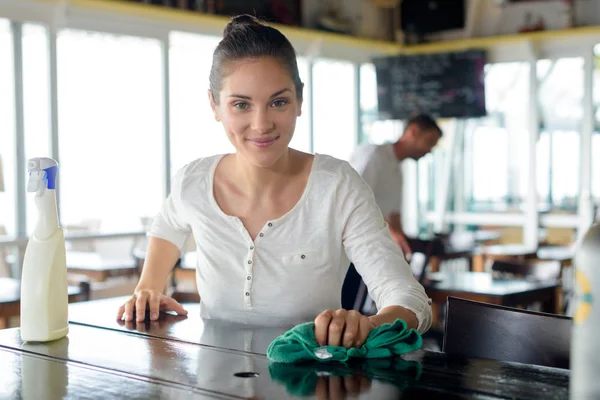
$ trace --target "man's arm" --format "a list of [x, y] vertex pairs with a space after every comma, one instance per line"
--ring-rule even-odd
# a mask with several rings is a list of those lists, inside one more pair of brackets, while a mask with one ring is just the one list
[[391, 212], [386, 219], [389, 226], [392, 238], [398, 245], [402, 250], [406, 259], [410, 260], [412, 256], [412, 251], [404, 233], [402, 227], [400, 214], [397, 212]]

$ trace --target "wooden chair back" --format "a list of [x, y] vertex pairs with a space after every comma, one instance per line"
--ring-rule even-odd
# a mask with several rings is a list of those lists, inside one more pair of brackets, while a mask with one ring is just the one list
[[536, 312], [483, 303], [448, 296], [445, 329], [443, 344], [443, 351], [454, 356], [492, 359], [568, 369], [569, 365], [572, 319], [564, 316]]

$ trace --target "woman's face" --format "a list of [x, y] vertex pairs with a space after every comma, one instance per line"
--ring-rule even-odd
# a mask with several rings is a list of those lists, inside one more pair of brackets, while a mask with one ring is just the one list
[[260, 167], [270, 167], [286, 153], [294, 132], [297, 117], [301, 115], [302, 100], [298, 99], [292, 78], [276, 58], [262, 57], [257, 59], [244, 59], [227, 66], [232, 70], [223, 80], [218, 105], [214, 101], [209, 91], [209, 96], [216, 120], [221, 122], [229, 139], [239, 153], [251, 163]]

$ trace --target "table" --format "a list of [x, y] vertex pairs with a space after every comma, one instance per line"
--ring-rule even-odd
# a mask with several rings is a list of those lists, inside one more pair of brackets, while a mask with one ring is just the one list
[[84, 275], [94, 281], [101, 282], [105, 281], [108, 277], [121, 276], [138, 276], [139, 272], [138, 267], [133, 258], [117, 259], [106, 258], [95, 252], [88, 252], [66, 251], [66, 260], [68, 272]]
[[[8, 326], [8, 319], [20, 315], [20, 297], [21, 295], [20, 280], [11, 278], [0, 278], [0, 330]], [[69, 302], [83, 301], [84, 294], [81, 288], [76, 286], [68, 286], [68, 294]]]
[[537, 249], [532, 247], [518, 244], [500, 244], [498, 245], [486, 246], [484, 249], [484, 253], [485, 255], [494, 259], [503, 259], [507, 258], [511, 259], [516, 258], [522, 259], [527, 258], [534, 258], [536, 255]]
[[560, 306], [559, 302], [561, 286], [560, 282], [556, 280], [537, 281], [522, 279], [510, 279], [494, 278], [491, 273], [481, 272], [447, 272], [430, 274], [423, 283], [425, 290], [436, 306], [433, 311], [435, 317], [438, 305], [445, 304], [448, 296], [452, 296], [477, 301], [513, 307], [527, 305], [541, 301], [544, 312], [560, 314]]
[[441, 261], [465, 258], [470, 262], [474, 248], [474, 240], [463, 241], [462, 243], [458, 241], [453, 243], [451, 239], [451, 235], [420, 235], [419, 237], [407, 238], [409, 245], [414, 253], [420, 253], [425, 255], [424, 265], [421, 272], [418, 277], [421, 282], [423, 280], [427, 266], [430, 262], [432, 272], [438, 272]]
[[575, 249], [570, 246], [540, 246], [537, 251], [537, 259], [544, 260], [550, 260], [559, 261], [562, 267], [571, 266], [575, 255]]
[[520, 398], [568, 399], [569, 370], [479, 359], [455, 359], [445, 354], [420, 350], [393, 360], [382, 360], [378, 363], [345, 366], [338, 364], [315, 364], [288, 366], [270, 363], [265, 355], [268, 343], [287, 328], [252, 327], [223, 322], [199, 319], [199, 305], [185, 305], [191, 313], [186, 317], [162, 313], [157, 322], [127, 323], [115, 320], [115, 310], [126, 298], [116, 298], [70, 305], [70, 331], [67, 337], [54, 342], [39, 344], [22, 343], [18, 329], [0, 330], [0, 395], [37, 399], [75, 398], [132, 399], [192, 398], [197, 399], [278, 399], [295, 398], [301, 394], [306, 398], [339, 398], [359, 394], [364, 399], [409, 399], [432, 398], [489, 399]]
[[[186, 252], [178, 261], [174, 267], [172, 273], [173, 286], [176, 286], [176, 282], [183, 280], [190, 280], [196, 283], [196, 250]], [[137, 260], [138, 268], [142, 268], [146, 257], [146, 251], [141, 249], [134, 249], [133, 254]]]
[[[125, 258], [117, 259], [104, 257], [98, 253], [94, 252], [76, 251], [66, 251], [66, 261], [68, 272], [86, 276], [94, 281], [101, 282], [105, 281], [108, 277], [121, 276], [139, 276], [139, 270], [134, 258]], [[15, 263], [15, 256], [6, 258], [9, 263]]]
[[191, 280], [195, 282], [196, 278], [196, 270], [197, 260], [196, 251], [188, 251], [182, 256], [180, 265], [174, 269], [174, 278], [177, 280]]
[[500, 245], [485, 246], [473, 256], [473, 266], [472, 270], [476, 272], [484, 272], [486, 262], [497, 260], [505, 260], [522, 262], [528, 259], [535, 259], [537, 254], [537, 249], [528, 246], [517, 244], [498, 244]]
[[496, 242], [500, 240], [501, 236], [500, 232], [496, 230], [475, 230], [477, 231], [473, 232], [473, 237], [476, 242], [481, 243], [491, 243]]

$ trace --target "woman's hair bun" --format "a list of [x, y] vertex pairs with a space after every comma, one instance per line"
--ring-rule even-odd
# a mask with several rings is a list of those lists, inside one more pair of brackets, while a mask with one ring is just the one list
[[242, 28], [248, 26], [262, 26], [258, 18], [251, 15], [246, 14], [242, 14], [234, 17], [232, 19], [227, 25], [224, 30], [224, 37], [228, 36], [230, 33], [236, 29]]

